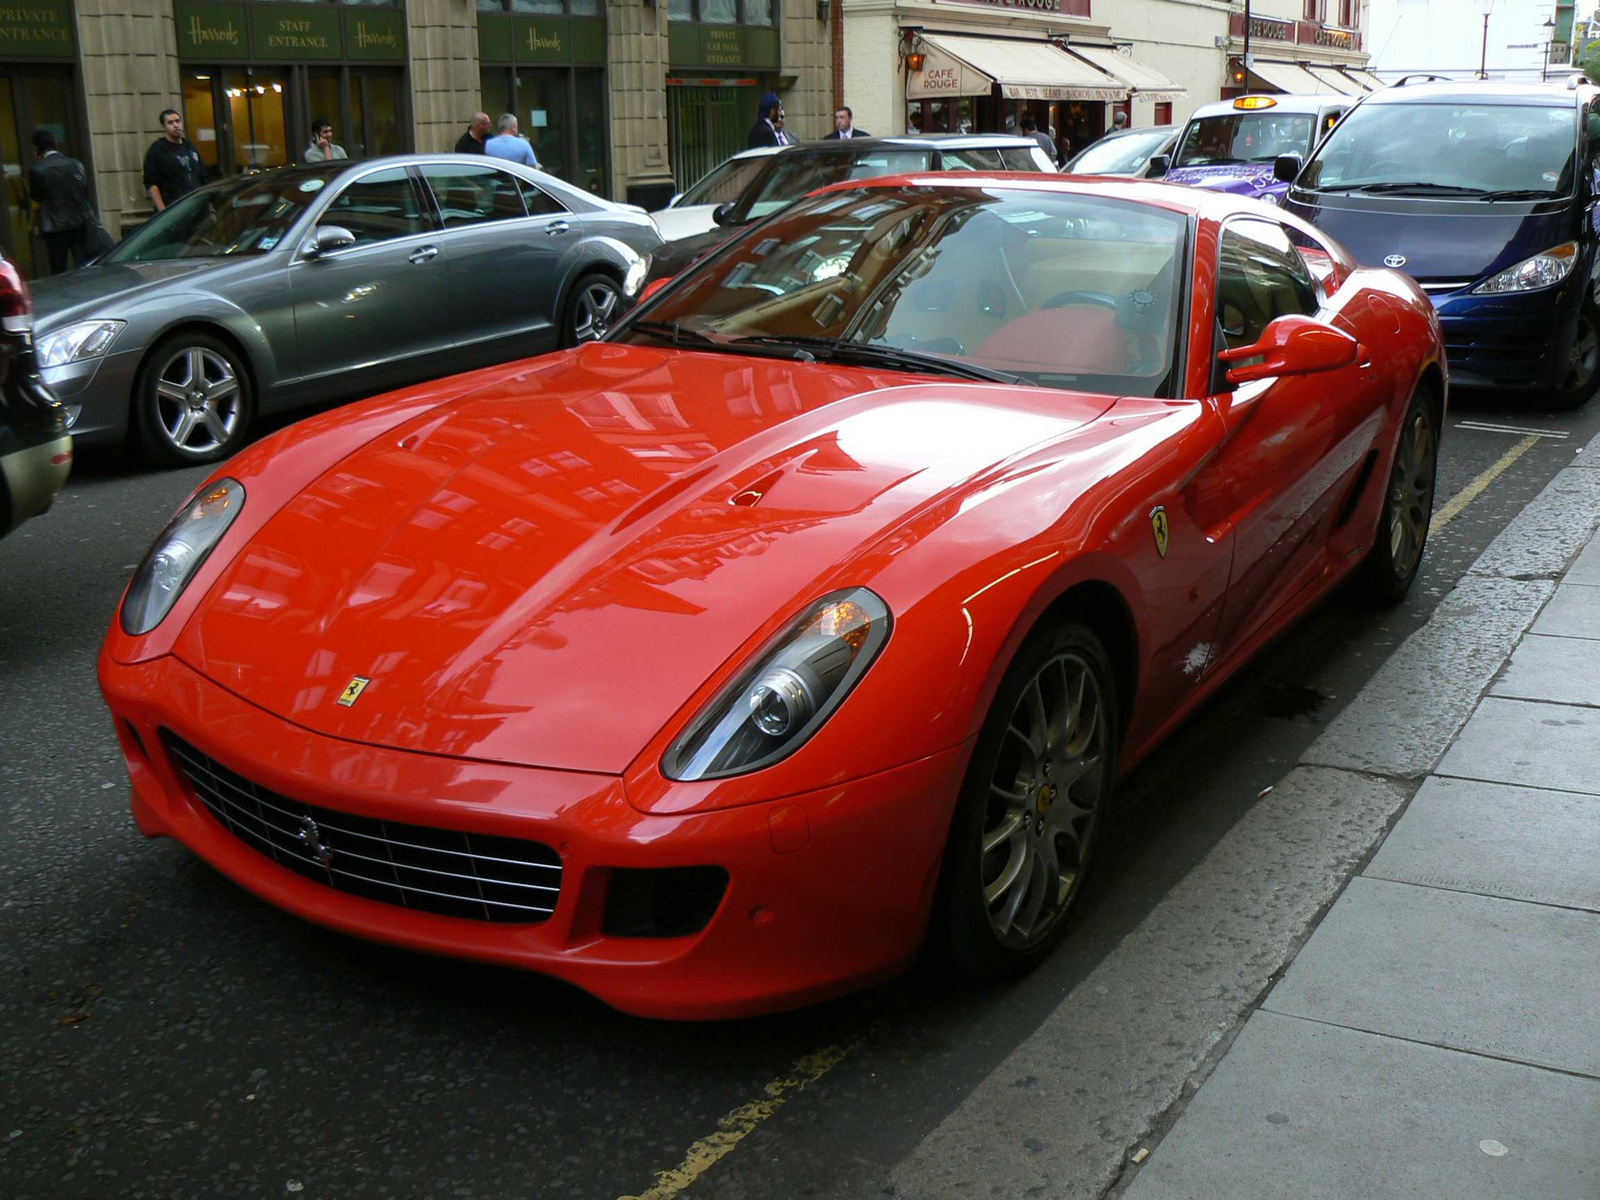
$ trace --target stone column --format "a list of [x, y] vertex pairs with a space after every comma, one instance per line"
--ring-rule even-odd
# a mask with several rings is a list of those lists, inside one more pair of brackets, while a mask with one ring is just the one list
[[143, 158], [148, 147], [161, 133], [157, 115], [166, 107], [182, 110], [172, 0], [76, 0], [76, 27], [96, 189], [104, 223], [113, 237], [120, 237], [126, 225], [138, 224], [154, 213], [142, 180]]
[[413, 124], [413, 148], [418, 153], [450, 152], [482, 102], [476, 6], [463, 0], [404, 0], [408, 21], [409, 70]]
[[665, 81], [668, 63], [668, 11], [666, 3], [654, 5], [607, 0], [608, 87], [610, 106], [612, 196], [626, 202], [630, 186], [672, 183], [668, 162]]
[[[818, 139], [832, 131], [833, 91], [833, 61], [829, 21], [819, 18], [816, 0], [783, 0], [781, 29], [782, 43], [780, 76], [794, 81], [791, 86], [779, 90], [786, 117], [785, 128], [805, 139]], [[866, 126], [873, 133], [881, 132]]]

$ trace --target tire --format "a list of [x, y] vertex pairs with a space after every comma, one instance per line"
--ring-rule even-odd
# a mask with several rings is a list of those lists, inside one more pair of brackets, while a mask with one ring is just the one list
[[603, 337], [623, 309], [623, 297], [620, 285], [609, 275], [602, 272], [590, 272], [577, 279], [568, 297], [562, 319], [562, 347], [569, 348]]
[[1375, 603], [1386, 606], [1398, 603], [1408, 592], [1418, 574], [1426, 544], [1434, 502], [1439, 440], [1438, 418], [1430, 389], [1419, 385], [1406, 411], [1371, 549], [1363, 566], [1365, 589]]
[[1587, 403], [1600, 388], [1600, 309], [1586, 301], [1579, 310], [1567, 373], [1557, 384], [1550, 397], [1550, 406], [1558, 411], [1575, 409]]
[[237, 452], [247, 440], [253, 409], [253, 395], [243, 357], [231, 344], [202, 331], [181, 332], [158, 343], [148, 354], [137, 376], [132, 403], [132, 425], [139, 447], [148, 460], [161, 466], [186, 466], [219, 462]]
[[965, 778], [945, 850], [935, 914], [934, 951], [946, 965], [964, 977], [979, 979], [1021, 974], [1046, 956], [1063, 932], [1081, 894], [1110, 799], [1120, 738], [1115, 678], [1103, 643], [1088, 626], [1066, 620], [1030, 635], [1006, 673], [982, 729]]

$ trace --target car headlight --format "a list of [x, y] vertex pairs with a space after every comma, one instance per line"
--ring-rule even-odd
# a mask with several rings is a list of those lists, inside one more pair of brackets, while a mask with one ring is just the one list
[[711, 701], [666, 752], [662, 769], [669, 778], [685, 781], [719, 778], [755, 771], [787, 757], [813, 735], [856, 685], [886, 642], [892, 618], [882, 600], [865, 588], [838, 591], [820, 599], [753, 657], [753, 664]]
[[649, 273], [651, 259], [648, 254], [641, 257], [637, 257], [628, 267], [623, 280], [624, 293], [630, 298], [636, 297], [644, 285]]
[[1474, 287], [1471, 291], [1476, 294], [1500, 294], [1529, 291], [1550, 287], [1561, 282], [1570, 274], [1577, 259], [1578, 247], [1577, 242], [1568, 242], [1531, 257], [1498, 273]]
[[1263, 193], [1257, 198], [1266, 204], [1275, 206], [1279, 203], [1278, 198], [1274, 193]]
[[79, 322], [66, 326], [39, 339], [36, 348], [37, 363], [42, 370], [96, 357], [104, 354], [126, 322], [117, 320]]
[[189, 582], [242, 509], [246, 494], [241, 484], [229, 477], [208, 485], [177, 513], [151, 548], [135, 574], [122, 603], [120, 618], [124, 632], [137, 637], [151, 631], [166, 617]]

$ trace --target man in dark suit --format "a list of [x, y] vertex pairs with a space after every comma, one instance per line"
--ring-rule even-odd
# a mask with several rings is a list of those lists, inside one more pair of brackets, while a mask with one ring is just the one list
[[785, 115], [777, 94], [768, 92], [762, 96], [758, 110], [758, 117], [748, 134], [747, 149], [768, 146], [782, 146], [794, 144], [795, 139], [784, 131], [783, 125]]
[[825, 136], [824, 140], [848, 140], [854, 138], [863, 138], [873, 136], [866, 131], [858, 129], [853, 126], [853, 112], [848, 106], [842, 106], [834, 112], [834, 131]]
[[81, 162], [59, 152], [53, 131], [38, 127], [32, 137], [37, 162], [29, 169], [29, 195], [38, 205], [38, 227], [47, 247], [51, 274], [59, 274], [67, 269], [69, 256], [73, 266], [81, 266], [86, 255], [86, 235], [93, 208], [89, 198], [85, 171]]

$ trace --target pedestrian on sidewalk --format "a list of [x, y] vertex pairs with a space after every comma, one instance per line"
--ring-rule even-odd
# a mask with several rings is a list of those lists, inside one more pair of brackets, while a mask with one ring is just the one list
[[81, 162], [60, 152], [53, 131], [40, 127], [32, 135], [36, 162], [29, 170], [28, 183], [30, 196], [38, 205], [36, 216], [39, 232], [47, 247], [50, 273], [58, 274], [68, 269], [69, 255], [73, 267], [82, 266], [86, 257], [87, 234], [93, 215], [93, 206], [89, 197], [85, 170]]
[[496, 120], [497, 134], [486, 141], [484, 148], [486, 155], [541, 169], [540, 164], [529, 143], [519, 135], [518, 117], [510, 113], [504, 113]]
[[824, 140], [848, 140], [854, 138], [862, 138], [872, 136], [867, 132], [853, 127], [853, 112], [848, 106], [841, 106], [834, 112], [834, 130], [825, 136]]
[[169, 108], [162, 111], [159, 119], [165, 133], [148, 148], [143, 167], [143, 182], [156, 211], [160, 212], [180, 198], [202, 186], [205, 181], [204, 168], [195, 145], [184, 136], [183, 118], [177, 110]]
[[1050, 158], [1052, 162], [1058, 161], [1058, 152], [1054, 140], [1046, 133], [1039, 129], [1035, 119], [1030, 112], [1023, 112], [1019, 118], [1018, 127], [1022, 135], [1033, 138]]
[[486, 143], [490, 135], [491, 123], [489, 116], [483, 112], [475, 112], [472, 117], [468, 128], [457, 142], [455, 152], [459, 154], [484, 154]]
[[794, 138], [784, 131], [784, 111], [777, 95], [770, 92], [762, 96], [758, 109], [758, 117], [748, 134], [747, 148], [793, 145]]
[[303, 157], [306, 162], [321, 162], [347, 159], [347, 154], [344, 148], [333, 141], [333, 125], [326, 117], [320, 117], [313, 120], [311, 128], [311, 141], [307, 148]]

